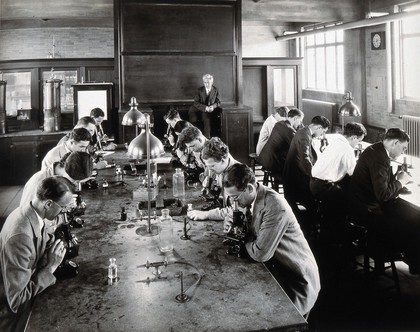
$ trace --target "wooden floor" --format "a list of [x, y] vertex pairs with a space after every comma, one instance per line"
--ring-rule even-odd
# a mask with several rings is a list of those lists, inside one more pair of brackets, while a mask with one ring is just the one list
[[[399, 296], [394, 289], [387, 289], [393, 282], [383, 277], [367, 282], [361, 270], [356, 270], [350, 262], [344, 260], [339, 249], [319, 242], [315, 239], [308, 238], [309, 243], [316, 257], [320, 271], [322, 288], [318, 300], [309, 317], [309, 326], [312, 331], [402, 331], [420, 331], [420, 278], [409, 274], [407, 265], [401, 262], [397, 266], [401, 288], [401, 295]], [[23, 186], [0, 187], [0, 228], [11, 211], [18, 206]], [[256, 174], [258, 181], [262, 182], [262, 172], [257, 169]], [[276, 271], [272, 271], [274, 276]]]

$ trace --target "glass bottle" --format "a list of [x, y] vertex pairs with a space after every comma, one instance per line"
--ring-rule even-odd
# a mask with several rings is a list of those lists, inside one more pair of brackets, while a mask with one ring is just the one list
[[169, 214], [169, 209], [162, 209], [162, 215], [159, 219], [159, 248], [161, 252], [169, 252], [173, 251], [173, 231], [172, 218]]
[[110, 263], [108, 267], [108, 278], [112, 280], [115, 280], [118, 276], [116, 261], [116, 259], [114, 258], [110, 258], [109, 261]]
[[182, 168], [176, 168], [176, 171], [173, 176], [173, 196], [177, 198], [183, 198], [185, 195], [185, 183], [184, 174], [181, 169]]
[[124, 221], [127, 220], [127, 214], [125, 210], [125, 207], [122, 207], [121, 209], [121, 213], [120, 220]]

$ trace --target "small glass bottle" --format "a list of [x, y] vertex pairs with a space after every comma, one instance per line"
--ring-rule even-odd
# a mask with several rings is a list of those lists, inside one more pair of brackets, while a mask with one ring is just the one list
[[117, 279], [118, 275], [117, 267], [116, 263], [116, 259], [114, 258], [110, 258], [109, 261], [110, 263], [108, 267], [108, 278], [112, 280], [113, 280]]
[[182, 168], [176, 168], [176, 171], [173, 176], [173, 196], [177, 198], [183, 198], [185, 195], [185, 181], [184, 174], [181, 169]]
[[127, 214], [125, 210], [125, 207], [122, 207], [121, 210], [121, 215], [120, 220], [124, 221], [127, 220]]
[[162, 209], [162, 215], [159, 219], [159, 248], [161, 252], [169, 252], [173, 251], [173, 231], [172, 218], [169, 214], [169, 209]]

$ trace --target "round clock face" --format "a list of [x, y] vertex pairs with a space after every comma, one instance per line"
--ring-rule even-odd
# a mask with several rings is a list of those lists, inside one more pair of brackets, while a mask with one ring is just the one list
[[375, 48], [379, 48], [381, 44], [381, 38], [379, 34], [376, 34], [373, 36], [372, 43]]

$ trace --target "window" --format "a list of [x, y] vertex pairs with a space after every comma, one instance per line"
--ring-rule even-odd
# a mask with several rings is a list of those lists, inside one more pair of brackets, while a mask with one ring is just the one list
[[303, 38], [303, 48], [305, 83], [307, 89], [321, 90], [325, 91], [338, 92], [342, 93], [344, 90], [344, 77], [343, 30], [331, 31], [316, 34]]
[[400, 21], [399, 26], [399, 45], [400, 49], [399, 51], [400, 59], [399, 63], [400, 67], [399, 72], [400, 76], [399, 83], [400, 91], [396, 93], [398, 97], [404, 99], [409, 99], [420, 100], [420, 93], [419, 89], [420, 85], [420, 62], [418, 57], [420, 48], [420, 22], [419, 17], [411, 17]]
[[18, 115], [18, 110], [31, 110], [31, 72], [12, 72], [8, 73], [4, 72], [3, 75], [3, 79], [7, 82], [6, 89], [6, 115], [11, 117], [15, 117], [22, 114], [20, 111]]

